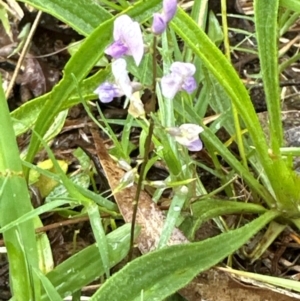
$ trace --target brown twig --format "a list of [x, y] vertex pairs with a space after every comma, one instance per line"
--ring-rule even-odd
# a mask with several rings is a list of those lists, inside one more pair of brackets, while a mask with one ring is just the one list
[[21, 67], [23, 61], [29, 48], [29, 46], [33, 36], [41, 17], [42, 13], [42, 11], [39, 11], [35, 19], [31, 29], [29, 33], [21, 53], [15, 69], [5, 94], [6, 98], [8, 98], [12, 90], [18, 74]]

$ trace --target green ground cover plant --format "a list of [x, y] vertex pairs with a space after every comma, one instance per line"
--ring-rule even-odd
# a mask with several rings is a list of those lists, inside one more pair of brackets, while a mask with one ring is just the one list
[[[284, 33], [280, 20], [289, 13], [300, 13], [300, 3], [292, 0], [270, 1], [254, 0], [255, 36], [268, 112], [268, 139], [246, 88], [230, 61], [230, 47], [227, 43], [228, 33], [224, 21], [222, 30], [213, 14], [199, 14], [206, 9], [207, 1], [195, 0], [191, 12], [184, 11], [175, 0], [122, 1], [62, 0], [21, 0], [26, 3], [61, 20], [85, 37], [64, 68], [62, 78], [49, 93], [31, 100], [10, 113], [3, 90], [0, 91], [0, 231], [3, 235], [9, 259], [12, 300], [60, 300], [72, 294], [75, 301], [82, 287], [99, 278], [103, 279], [102, 285], [89, 300], [163, 300], [185, 286], [198, 274], [216, 265], [242, 247], [258, 232], [264, 231], [266, 237], [252, 253], [252, 260], [256, 261], [287, 225], [300, 229], [300, 178], [291, 163], [299, 149], [285, 147], [282, 127], [279, 82], [278, 43], [279, 35]], [[119, 190], [136, 182], [138, 192], [132, 202], [133, 217], [138, 212], [140, 193], [146, 183], [156, 189], [152, 199], [159, 199], [164, 190], [172, 188], [172, 200], [166, 215], [161, 235], [154, 250], [131, 261], [111, 276], [111, 269], [130, 253], [140, 230], [134, 220], [107, 233], [100, 213], [109, 213], [112, 220], [121, 217], [117, 205], [108, 198], [88, 190], [88, 185], [79, 184], [62, 169], [47, 143], [59, 133], [67, 116], [67, 110], [81, 102], [90, 116], [89, 101], [106, 103], [124, 95], [128, 116], [123, 120], [104, 119], [99, 107], [101, 119], [94, 121], [114, 144], [110, 151], [117, 161], [130, 163], [131, 144], [129, 137], [132, 128], [139, 128], [138, 158], [141, 168], [129, 169], [124, 183], [120, 183]], [[54, 210], [71, 211], [80, 205], [89, 219], [96, 242], [52, 269], [51, 247], [46, 236], [36, 236], [34, 229], [41, 226], [40, 214]], [[33, 169], [60, 183], [66, 192], [65, 194], [33, 210], [26, 185]], [[202, 224], [212, 218], [222, 231], [218, 236], [194, 243], [195, 234]], [[161, 162], [169, 173], [165, 181], [153, 182], [146, 180], [147, 171], [157, 162]], [[33, 163], [35, 156], [41, 149], [45, 149], [55, 168], [55, 173], [43, 170]], [[198, 172], [198, 166], [208, 171], [222, 184], [215, 191], [208, 192]], [[260, 280], [299, 292], [299, 282], [261, 275]], [[20, 155], [15, 137], [31, 129], [30, 143], [24, 157]], [[241, 215], [246, 212], [252, 216], [233, 228], [228, 227], [221, 217], [230, 214]], [[215, 134], [222, 126], [237, 146], [238, 156]], [[176, 226], [180, 228], [190, 242], [177, 245], [168, 244]], [[234, 183], [237, 179], [244, 184], [250, 198], [233, 199], [236, 195]], [[213, 167], [198, 162], [194, 155], [204, 149], [209, 154]], [[145, 111], [141, 97], [146, 89], [151, 91], [152, 110]], [[91, 76], [91, 71], [105, 55], [111, 58], [110, 62]], [[124, 125], [120, 140], [112, 130], [113, 123]], [[212, 122], [206, 122], [208, 107], [216, 114]], [[79, 152], [80, 164], [84, 165], [87, 159]], [[222, 191], [227, 200], [213, 197]], [[225, 55], [218, 47], [224, 40]], [[206, 18], [209, 19], [209, 30], [205, 31]]]

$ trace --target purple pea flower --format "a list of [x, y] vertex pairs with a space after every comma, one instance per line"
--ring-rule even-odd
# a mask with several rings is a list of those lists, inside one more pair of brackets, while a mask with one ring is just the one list
[[171, 73], [165, 76], [161, 79], [161, 83], [162, 93], [165, 98], [173, 99], [178, 91], [184, 90], [190, 94], [196, 89], [197, 85], [195, 80], [193, 76], [196, 70], [195, 66], [190, 63], [174, 62], [170, 68]]
[[125, 95], [129, 98], [132, 96], [133, 90], [127, 69], [127, 64], [125, 60], [121, 58], [112, 62], [112, 72], [114, 76], [116, 85], [119, 87], [123, 94], [124, 95]]
[[138, 66], [142, 59], [144, 52], [144, 47], [142, 34], [141, 29], [139, 23], [134, 21], [127, 15], [121, 15], [115, 19], [114, 23], [114, 27], [113, 34], [114, 41], [105, 51], [105, 53], [117, 59], [125, 55], [132, 55], [135, 62]]
[[161, 14], [157, 13], [156, 12], [153, 16], [152, 32], [158, 35], [163, 33], [166, 29], [168, 23], [172, 20], [176, 13], [177, 7], [177, 0], [164, 0], [163, 3], [163, 10]]
[[167, 24], [162, 14], [156, 13], [154, 13], [153, 16], [153, 22], [152, 27], [151, 29], [153, 33], [158, 35], [163, 33], [166, 29]]
[[177, 8], [177, 0], [164, 0], [163, 3], [163, 13], [165, 16], [166, 21], [168, 22], [175, 16]]
[[99, 99], [102, 103], [108, 103], [112, 101], [115, 97], [119, 97], [123, 95], [117, 85], [107, 82], [106, 82], [102, 84], [95, 90], [94, 89], [94, 93], [98, 95]]
[[131, 82], [128, 73], [127, 68], [126, 70], [127, 65], [125, 59], [119, 58], [112, 62], [112, 72], [115, 80], [114, 83], [105, 82], [98, 87], [94, 92], [94, 93], [98, 95], [99, 99], [102, 103], [108, 103], [112, 101], [116, 97], [120, 97], [124, 95], [130, 99], [133, 98], [133, 93], [141, 89], [141, 84], [136, 82]]
[[203, 144], [199, 137], [199, 133], [203, 132], [204, 129], [200, 126], [195, 124], [186, 123], [188, 124], [182, 124], [182, 125], [178, 127], [168, 128], [167, 131], [170, 135], [174, 137], [177, 142], [186, 147], [191, 151], [199, 151], [203, 148]]

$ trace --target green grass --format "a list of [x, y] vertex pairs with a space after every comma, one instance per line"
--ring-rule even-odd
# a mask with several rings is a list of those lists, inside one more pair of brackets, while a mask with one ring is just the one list
[[[263, 82], [268, 110], [269, 140], [265, 135], [246, 88], [227, 56], [220, 49], [221, 43], [229, 37], [226, 28], [222, 29], [215, 16], [207, 13], [206, 1], [196, 0], [191, 12], [187, 13], [180, 8], [164, 34], [153, 40], [153, 35], [149, 30], [153, 13], [161, 10], [161, 0], [135, 1], [129, 6], [124, 0], [112, 4], [108, 1], [74, 0], [71, 5], [69, 0], [21, 0], [61, 20], [86, 38], [69, 60], [63, 71], [63, 77], [48, 94], [35, 98], [9, 113], [3, 91], [0, 91], [0, 229], [6, 245], [10, 270], [10, 278], [13, 300], [61, 300], [68, 295], [75, 295], [85, 286], [97, 278], [102, 284], [90, 300], [163, 300], [187, 284], [197, 274], [210, 268], [235, 252], [257, 233], [264, 229], [279, 234], [288, 223], [299, 229], [300, 207], [300, 178], [291, 167], [285, 155], [294, 156], [299, 155], [299, 149], [285, 147], [282, 133], [279, 74], [296, 60], [292, 57], [286, 64], [278, 65], [278, 32], [282, 36], [300, 13], [298, 1], [292, 0], [272, 1], [254, 0], [254, 18], [256, 33], [251, 38], [256, 40], [261, 69], [260, 76]], [[111, 269], [127, 256], [130, 248], [130, 225], [119, 226], [120, 213], [115, 203], [109, 198], [88, 189], [91, 185], [96, 189], [91, 180], [94, 170], [89, 169], [90, 161], [79, 149], [75, 154], [82, 167], [79, 175], [75, 176], [64, 172], [47, 143], [59, 134], [67, 117], [67, 110], [80, 103], [101, 131], [109, 137], [113, 148], [109, 150], [117, 162], [131, 163], [130, 153], [135, 150], [138, 159], [145, 162], [144, 171], [159, 163], [168, 173], [168, 177], [160, 182], [144, 180], [146, 172], [132, 178], [142, 189], [147, 185], [152, 186], [154, 200], [159, 201], [165, 190], [169, 189], [171, 197], [163, 228], [156, 233], [157, 250], [133, 260], [111, 276]], [[129, 115], [123, 120], [106, 119], [98, 106], [100, 121], [93, 117], [88, 102], [97, 98], [93, 92], [98, 85], [112, 78], [110, 64], [89, 77], [90, 72], [104, 55], [104, 51], [111, 41], [114, 20], [117, 14], [127, 14], [143, 26], [144, 40], [149, 49], [139, 67], [127, 56], [128, 69], [136, 81], [155, 92], [158, 109], [150, 113], [146, 119]], [[63, 216], [88, 216], [96, 242], [54, 268], [50, 245], [47, 236], [36, 236], [34, 230], [43, 225], [38, 215], [56, 210]], [[195, 77], [199, 87], [192, 95], [180, 91], [173, 100], [165, 99], [161, 93], [160, 78], [167, 74], [173, 61], [193, 62], [197, 70]], [[203, 126], [204, 131], [200, 134], [208, 161], [201, 161], [169, 135], [165, 128], [179, 126], [184, 123], [192, 123]], [[31, 169], [58, 183], [44, 204], [36, 209], [32, 208], [27, 186]], [[196, 232], [203, 222], [213, 219], [222, 234], [200, 242], [193, 242]], [[43, 170], [32, 163], [40, 149], [45, 149], [54, 166], [54, 171]], [[30, 129], [32, 133], [24, 162], [22, 162], [15, 138]], [[261, 281], [299, 291], [299, 282], [273, 277], [260, 277]], [[169, 247], [168, 242], [175, 227], [181, 229], [192, 243]], [[220, 139], [217, 132], [222, 126], [227, 133], [230, 141], [238, 144], [238, 155]], [[206, 170], [217, 184], [212, 191], [198, 171], [199, 167]], [[259, 244], [253, 258], [257, 257], [276, 239], [276, 235]], [[232, 214], [240, 216], [241, 223], [230, 227], [221, 216]], [[132, 131], [140, 130], [139, 142], [130, 141]], [[210, 123], [205, 123], [208, 109], [216, 114]], [[120, 135], [113, 131], [115, 123], [124, 126]], [[235, 51], [243, 49], [227, 43], [227, 50]], [[102, 219], [103, 214], [109, 214], [109, 219]], [[145, 144], [151, 138], [151, 148]], [[249, 215], [247, 220], [242, 217], [245, 212]], [[206, 20], [210, 26], [204, 31]], [[241, 191], [241, 185], [246, 192], [241, 196]]]

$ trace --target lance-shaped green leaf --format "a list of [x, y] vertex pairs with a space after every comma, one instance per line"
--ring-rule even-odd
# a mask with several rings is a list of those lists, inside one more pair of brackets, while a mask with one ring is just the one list
[[[1, 228], [32, 210], [31, 200], [28, 193], [27, 186], [23, 173], [21, 160], [16, 140], [14, 133], [7, 103], [2, 87], [2, 82], [0, 79], [0, 126], [1, 130], [0, 141], [0, 186], [2, 190], [0, 202], [0, 223]], [[32, 268], [38, 268], [39, 259], [38, 258], [37, 247], [35, 238], [34, 225], [32, 220], [27, 220], [22, 226], [18, 225], [3, 233], [5, 243], [7, 250], [10, 272], [10, 277], [12, 292], [17, 300], [32, 300], [36, 297], [38, 297], [39, 285], [36, 277], [32, 276]]]
[[208, 269], [216, 264], [239, 248], [245, 243], [264, 226], [280, 213], [270, 211], [245, 226], [236, 230], [225, 233], [218, 236], [201, 242], [179, 245], [170, 246], [147, 254], [135, 260], [128, 264], [120, 271], [111, 277], [94, 295], [90, 301], [107, 300], [123, 300], [138, 301], [142, 300], [147, 301], [158, 300], [162, 300], [187, 284], [199, 273]]

